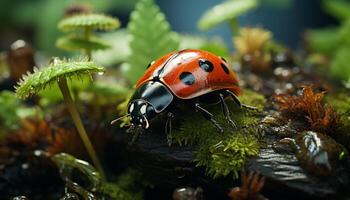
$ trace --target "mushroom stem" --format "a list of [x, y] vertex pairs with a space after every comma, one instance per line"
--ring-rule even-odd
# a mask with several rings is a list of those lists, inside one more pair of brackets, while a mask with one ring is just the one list
[[[84, 36], [87, 41], [91, 40], [90, 39], [91, 33], [91, 28], [89, 27], [85, 27], [84, 30]], [[85, 52], [87, 56], [89, 61], [93, 60], [92, 59], [92, 53], [90, 49], [85, 49]]]

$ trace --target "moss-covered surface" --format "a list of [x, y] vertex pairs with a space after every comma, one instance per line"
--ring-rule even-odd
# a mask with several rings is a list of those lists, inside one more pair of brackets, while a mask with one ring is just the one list
[[215, 178], [222, 176], [226, 176], [230, 174], [234, 177], [238, 177], [238, 171], [243, 168], [248, 158], [258, 155], [259, 151], [261, 135], [258, 124], [262, 114], [261, 110], [264, 106], [265, 102], [265, 98], [261, 95], [251, 91], [245, 91], [245, 93], [239, 97], [242, 102], [249, 105], [256, 106], [259, 110], [249, 110], [242, 108], [240, 108], [229, 99], [226, 100], [227, 103], [231, 112], [231, 116], [237, 125], [238, 129], [233, 129], [227, 121], [222, 113], [221, 105], [208, 106], [206, 107], [215, 117], [215, 118], [224, 129], [224, 134], [219, 133], [211, 123], [202, 117], [200, 113], [178, 115], [181, 116], [179, 129], [173, 131], [173, 135], [174, 141], [181, 145], [191, 145], [196, 146], [195, 159], [197, 166], [202, 166], [206, 168], [207, 174]]
[[332, 137], [338, 142], [345, 146], [349, 151], [350, 149], [350, 99], [347, 92], [345, 91], [343, 92], [339, 92], [335, 94], [331, 94], [326, 96], [326, 102], [332, 106], [340, 116], [340, 125], [334, 132], [331, 136]]
[[107, 182], [103, 184], [100, 188], [100, 192], [107, 196], [111, 197], [112, 199], [129, 200], [139, 200], [143, 199], [143, 194], [142, 189], [147, 183], [143, 181], [141, 173], [135, 170], [131, 169], [127, 169], [124, 173], [119, 176], [116, 181], [112, 182]]

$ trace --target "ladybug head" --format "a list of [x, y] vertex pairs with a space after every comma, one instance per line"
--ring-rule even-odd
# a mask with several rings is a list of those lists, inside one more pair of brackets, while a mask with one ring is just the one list
[[152, 117], [154, 112], [155, 112], [153, 106], [151, 105], [147, 102], [141, 99], [137, 99], [129, 103], [128, 108], [128, 114], [131, 118], [131, 123], [134, 125], [140, 126], [146, 129], [149, 127], [149, 121], [150, 121]]

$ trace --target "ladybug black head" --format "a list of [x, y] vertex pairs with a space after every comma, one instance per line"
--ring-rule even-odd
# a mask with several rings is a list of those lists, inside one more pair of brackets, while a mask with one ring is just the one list
[[152, 117], [154, 112], [155, 112], [153, 106], [151, 105], [147, 102], [141, 99], [137, 99], [129, 103], [128, 108], [128, 113], [131, 118], [131, 123], [134, 125], [140, 126], [146, 129], [149, 127], [149, 121], [150, 121]]

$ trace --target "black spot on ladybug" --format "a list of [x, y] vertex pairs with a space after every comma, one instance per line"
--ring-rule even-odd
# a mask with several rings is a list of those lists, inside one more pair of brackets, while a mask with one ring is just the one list
[[227, 63], [226, 59], [220, 56], [220, 59]]
[[228, 74], [229, 74], [229, 70], [225, 64], [223, 63], [221, 63], [221, 66], [225, 73]]
[[213, 71], [214, 66], [213, 65], [210, 61], [203, 59], [199, 59], [199, 64], [200, 68], [207, 72], [209, 72]]
[[188, 72], [182, 72], [179, 77], [182, 82], [187, 85], [191, 85], [194, 84], [195, 80], [195, 78], [192, 73]]

